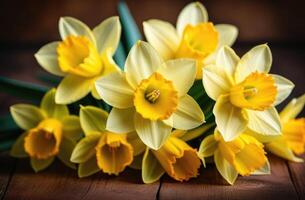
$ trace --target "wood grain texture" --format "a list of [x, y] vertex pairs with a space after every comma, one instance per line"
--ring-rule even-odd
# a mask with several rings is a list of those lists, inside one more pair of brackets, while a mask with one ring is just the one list
[[285, 161], [284, 161], [271, 155], [271, 161], [272, 173], [271, 175], [239, 177], [233, 187], [229, 185], [222, 178], [214, 166], [208, 166], [207, 169], [202, 170], [200, 175], [197, 179], [193, 179], [186, 183], [178, 183], [167, 177], [163, 179], [159, 195], [159, 200], [164, 200], [175, 199], [179, 200], [186, 199], [190, 200], [203, 199], [223, 200], [226, 199], [242, 200], [246, 199], [248, 200], [261, 199], [294, 200], [298, 199], [293, 183], [291, 181], [289, 173]]
[[[299, 163], [287, 162], [292, 180], [296, 189], [297, 193], [298, 194], [300, 199], [305, 199], [305, 163]], [[305, 156], [304, 153], [301, 157], [305, 160]]]
[[7, 152], [3, 152], [5, 153], [0, 153], [0, 199], [3, 199], [6, 193], [10, 180], [15, 168], [15, 159], [12, 159], [14, 158], [8, 156]]
[[132, 200], [136, 199], [147, 200], [154, 199], [157, 193], [159, 186], [159, 182], [149, 185], [143, 185], [139, 171], [128, 169], [118, 177], [114, 176], [109, 176], [105, 174], [99, 173], [90, 177], [79, 179], [76, 172], [63, 166], [59, 161], [55, 162], [50, 168], [42, 172], [35, 174], [29, 165], [28, 161], [27, 159], [18, 161], [15, 173], [12, 177], [6, 194], [5, 199], [10, 200], [24, 200], [28, 199], [33, 200], [41, 200], [70, 199], [76, 200], [115, 199], [128, 199]]

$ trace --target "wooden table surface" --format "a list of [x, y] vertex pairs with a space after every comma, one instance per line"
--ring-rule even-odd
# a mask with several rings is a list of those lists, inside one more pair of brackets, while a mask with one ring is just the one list
[[[205, 170], [202, 166], [199, 178], [182, 183], [176, 182], [165, 175], [160, 181], [153, 184], [146, 185], [142, 183], [140, 171], [128, 169], [119, 176], [110, 176], [99, 173], [88, 178], [78, 179], [76, 171], [67, 168], [58, 161], [45, 171], [35, 174], [26, 158], [19, 160], [9, 157], [6, 151], [0, 154], [0, 199], [11, 200], [9, 199], [23, 200], [64, 199], [68, 200], [79, 199], [195, 199], [237, 199], [246, 200], [258, 199], [262, 200], [269, 199], [286, 200], [305, 199], [305, 163], [298, 164], [285, 161], [277, 157], [270, 155], [271, 169], [271, 175], [259, 176], [239, 177], [234, 186], [227, 185], [213, 165], [209, 165]], [[221, 0], [217, 1], [204, 1], [210, 15], [210, 19], [217, 23], [231, 23], [237, 25], [240, 30], [240, 36], [234, 47], [237, 51], [241, 55], [255, 45], [269, 42], [273, 55], [273, 62], [272, 73], [283, 75], [294, 82], [296, 86], [289, 100], [294, 96], [298, 96], [304, 93], [305, 57], [305, 42], [304, 5], [303, 1], [292, 0], [288, 2], [284, 0], [272, 1], [258, 0], [254, 1], [234, 0], [230, 1]], [[116, 1], [51, 0], [41, 1], [30, 0], [26, 1], [4, 0], [0, 2], [0, 25], [6, 29], [0, 32], [0, 75], [21, 80], [43, 84], [37, 79], [37, 75], [43, 72], [35, 60], [33, 54], [45, 43], [58, 39], [57, 21], [60, 16], [70, 15], [81, 19], [92, 27], [105, 18], [116, 14]], [[126, 0], [137, 22], [141, 26], [142, 21], [151, 18], [160, 18], [174, 23], [180, 10], [190, 0], [146, 0], [140, 1]], [[24, 101], [4, 94], [0, 92], [0, 114], [8, 113], [9, 105]], [[280, 107], [287, 103], [288, 99]], [[303, 111], [301, 116], [305, 116]]]

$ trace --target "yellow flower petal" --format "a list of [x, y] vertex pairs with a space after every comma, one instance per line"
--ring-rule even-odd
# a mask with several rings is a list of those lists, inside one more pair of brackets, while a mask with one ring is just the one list
[[282, 110], [280, 114], [280, 118], [282, 122], [286, 122], [291, 119], [293, 119], [301, 112], [304, 107], [305, 103], [305, 94], [304, 94], [300, 97], [292, 99], [286, 107]]
[[30, 129], [28, 134], [24, 139], [24, 147], [25, 151], [30, 155], [28, 156], [39, 159], [46, 159], [53, 156], [57, 155], [60, 149], [60, 147], [62, 140], [62, 124], [58, 120], [52, 119], [46, 119], [41, 122], [40, 122], [38, 126], [32, 129]]
[[75, 141], [79, 140], [82, 137], [83, 133], [82, 129], [81, 129], [79, 117], [74, 115], [71, 115], [64, 117], [62, 122], [63, 124], [63, 136], [72, 140]]
[[55, 118], [59, 120], [60, 120], [68, 116], [69, 115], [69, 111], [67, 106], [65, 105], [60, 105], [55, 103], [55, 99], [56, 89], [51, 89], [50, 91], [45, 94], [41, 102], [40, 108], [45, 111], [48, 117], [51, 118]]
[[192, 129], [197, 127], [202, 124], [205, 120], [204, 114], [201, 109], [197, 102], [190, 96], [186, 95], [180, 98], [179, 97], [179, 101], [177, 109], [173, 114], [173, 127], [177, 129], [186, 130]]
[[303, 162], [303, 159], [301, 158], [296, 157], [293, 152], [288, 146], [284, 139], [282, 138], [280, 138], [273, 141], [274, 142], [268, 143], [266, 145], [266, 149], [272, 153], [278, 156], [288, 160], [290, 161], [297, 162]]
[[76, 165], [70, 161], [71, 155], [74, 148], [76, 144], [76, 142], [67, 138], [63, 137], [61, 142], [60, 149], [57, 155], [58, 158], [68, 167], [73, 168], [71, 169], [76, 169]]
[[96, 147], [96, 153], [97, 163], [100, 169], [102, 169], [105, 173], [118, 175], [121, 172], [125, 169], [125, 167], [131, 164], [133, 159], [133, 150], [132, 146], [128, 143], [126, 139], [126, 135], [110, 133], [111, 132], [105, 132], [102, 136]]
[[99, 108], [92, 106], [84, 106], [86, 107], [81, 107], [80, 112], [80, 123], [83, 130], [86, 136], [91, 134], [93, 132], [102, 132], [105, 130], [108, 113], [105, 111]]
[[275, 108], [271, 107], [272, 108], [263, 111], [259, 111], [247, 110], [248, 122], [248, 128], [260, 134], [265, 135], [280, 135], [281, 133], [281, 125], [279, 117], [277, 112]]
[[110, 47], [106, 49], [105, 50], [101, 55], [101, 59], [103, 64], [103, 70], [101, 76], [105, 76], [111, 73], [122, 71], [120, 69], [113, 59], [113, 53], [115, 49], [114, 49]]
[[59, 21], [59, 29], [60, 35], [63, 41], [66, 37], [67, 37], [71, 35], [78, 36], [85, 36], [89, 39], [95, 44], [95, 39], [93, 34], [88, 26], [82, 22], [74, 18], [70, 17], [61, 17]]
[[244, 115], [244, 114], [240, 108], [236, 107], [230, 103], [228, 97], [224, 96], [220, 96], [217, 100], [213, 110], [214, 116], [215, 114], [215, 119], [217, 126], [221, 134], [227, 142], [228, 141], [232, 140], [235, 138], [244, 131], [247, 126], [247, 120]]
[[69, 104], [77, 101], [86, 96], [92, 89], [94, 85], [94, 82], [96, 78], [85, 78], [77, 76], [71, 74], [69, 75], [68, 75], [62, 80], [57, 89], [55, 97], [55, 102], [58, 104]]
[[131, 132], [127, 134], [127, 141], [132, 145], [133, 149], [133, 155], [136, 156], [143, 153], [145, 151], [146, 147], [146, 146], [141, 140], [135, 131], [133, 132]]
[[165, 172], [163, 168], [150, 150], [147, 148], [143, 157], [142, 166], [142, 178], [143, 182], [147, 184], [152, 183], [158, 181]]
[[234, 82], [233, 83], [233, 78], [222, 68], [224, 67], [213, 65], [209, 65], [203, 68], [203, 75], [202, 79], [203, 85], [209, 97], [216, 101], [217, 99], [220, 95], [229, 93], [230, 89], [232, 86]]
[[10, 155], [17, 158], [24, 158], [29, 156], [26, 152], [24, 148], [24, 138], [27, 136], [28, 132], [25, 132], [21, 134], [17, 139], [13, 145], [10, 151]]
[[142, 80], [142, 81], [135, 91], [134, 104], [136, 110], [143, 118], [153, 120], [163, 120], [168, 119], [177, 108], [178, 100], [178, 94], [174, 87], [173, 83], [169, 80], [165, 79], [160, 73], [155, 72], [147, 79]]
[[215, 25], [215, 27], [217, 30], [219, 34], [219, 47], [223, 46], [224, 45], [232, 46], [233, 44], [236, 40], [238, 35], [238, 31], [237, 27], [234, 26], [229, 24], [219, 24]]
[[234, 168], [228, 161], [223, 158], [219, 150], [216, 150], [214, 156], [214, 160], [216, 167], [218, 171], [221, 175], [229, 184], [233, 185], [238, 176], [238, 173]]
[[267, 44], [263, 44], [257, 46], [253, 48], [244, 55], [241, 59], [236, 69], [235, 78], [236, 82], [238, 83], [244, 80], [247, 76], [253, 72], [257, 72], [268, 73], [270, 70], [272, 62], [272, 56], [271, 51]]
[[127, 133], [135, 130], [134, 125], [134, 120], [135, 110], [132, 106], [132, 108], [125, 109], [121, 109], [113, 108], [112, 109], [109, 115], [106, 126], [106, 129], [109, 131], [117, 133]]
[[200, 160], [195, 149], [192, 148], [182, 140], [174, 137], [169, 137], [163, 146], [158, 150], [152, 150], [153, 153], [167, 173], [171, 177], [178, 181], [186, 181], [192, 178], [197, 176], [200, 165]]
[[140, 82], [144, 79], [148, 78], [153, 72], [155, 72], [162, 63], [163, 62], [161, 57], [159, 56], [157, 52], [152, 46], [145, 42], [141, 41], [139, 41], [134, 45], [130, 51], [126, 60], [125, 67], [124, 69], [126, 73], [126, 77], [128, 82], [130, 83], [133, 88], [136, 88]]
[[274, 104], [274, 106], [278, 105], [279, 104], [283, 101], [289, 96], [292, 91], [294, 87], [294, 84], [289, 80], [281, 76], [277, 75], [271, 75], [273, 78], [275, 82], [277, 89], [277, 93], [276, 100]]
[[158, 70], [159, 73], [163, 75], [166, 79], [170, 80], [173, 82], [174, 86], [178, 93], [179, 98], [180, 97], [186, 94], [192, 86], [195, 80], [196, 72], [196, 63], [194, 60], [188, 59], [178, 59], [174, 60], [170, 60], [164, 63]]
[[290, 120], [287, 122], [283, 124], [283, 128], [282, 131], [283, 137], [286, 141], [288, 146], [294, 153], [299, 155], [300, 154], [304, 153], [305, 149], [305, 118], [300, 118], [298, 119]]
[[70, 160], [75, 163], [84, 163], [94, 156], [96, 151], [95, 152], [95, 147], [96, 147], [98, 142], [102, 135], [102, 133], [96, 132], [85, 137], [78, 142], [75, 147], [71, 155], [71, 159]]
[[50, 166], [53, 162], [55, 157], [53, 155], [52, 157], [45, 159], [40, 159], [32, 158], [30, 159], [31, 163], [31, 167], [33, 168], [35, 172], [38, 172], [43, 170]]
[[53, 43], [49, 43], [40, 48], [38, 52], [35, 55], [35, 57], [38, 63], [48, 72], [55, 75], [59, 76], [63, 76], [67, 73], [64, 73], [60, 68], [58, 63], [57, 54], [57, 48], [60, 42], [51, 42]]
[[132, 87], [127, 82], [125, 74], [120, 72], [116, 72], [97, 80], [95, 84], [97, 91], [104, 101], [113, 106], [121, 109], [126, 108], [133, 106], [134, 91]]
[[25, 130], [28, 130], [37, 126], [39, 122], [45, 118], [46, 117], [44, 112], [42, 110], [35, 106], [27, 104], [16, 104], [12, 106], [11, 105], [10, 110], [11, 114], [16, 124], [21, 128]]
[[185, 28], [188, 24], [195, 25], [202, 22], [207, 22], [208, 20], [208, 14], [206, 8], [199, 2], [192, 2], [194, 3], [189, 3], [189, 4], [185, 6], [179, 14], [177, 22], [177, 30], [180, 36], [182, 36], [182, 34]]
[[83, 178], [83, 177], [87, 177], [96, 173], [100, 171], [100, 169], [97, 165], [97, 161], [95, 156], [92, 157], [88, 160], [86, 162], [82, 163], [79, 164], [78, 173], [78, 177]]
[[265, 164], [262, 168], [258, 169], [252, 173], [250, 174], [253, 175], [269, 175], [271, 174], [271, 170], [269, 161], [267, 160]]
[[214, 126], [215, 126], [215, 125], [214, 121], [213, 123], [204, 124], [194, 129], [187, 131], [183, 131], [186, 132], [182, 135], [180, 136], [176, 136], [183, 140], [185, 141], [189, 141], [198, 137], [202, 135], [208, 131]]
[[153, 149], [159, 149], [164, 143], [171, 133], [172, 127], [171, 127], [167, 125], [163, 122], [158, 120], [157, 121], [153, 121], [145, 119], [138, 114], [136, 114], [135, 117], [135, 128], [139, 136], [143, 142], [145, 144], [149, 147]]
[[214, 135], [215, 134], [213, 134], [203, 138], [205, 139], [201, 142], [198, 153], [198, 156], [202, 159], [206, 157], [210, 157], [210, 156], [214, 155], [215, 150], [216, 152], [218, 142], [215, 140]]
[[223, 46], [225, 47], [220, 48], [217, 54], [216, 61], [216, 65], [222, 68], [222, 70], [226, 71], [231, 77], [234, 77], [234, 74], [238, 63], [240, 59], [236, 54], [234, 51], [234, 50], [227, 46]]
[[179, 38], [176, 30], [173, 26], [173, 25], [167, 22], [160, 20], [153, 19], [151, 20], [145, 21], [143, 24], [144, 33], [147, 40], [159, 53], [163, 58], [163, 59], [167, 60], [173, 58], [176, 51], [178, 47], [179, 42]]
[[101, 53], [106, 49], [110, 47], [112, 48], [112, 56], [118, 45], [120, 39], [121, 33], [121, 25], [118, 17], [114, 16], [106, 19], [93, 29], [93, 33], [95, 37], [98, 51]]

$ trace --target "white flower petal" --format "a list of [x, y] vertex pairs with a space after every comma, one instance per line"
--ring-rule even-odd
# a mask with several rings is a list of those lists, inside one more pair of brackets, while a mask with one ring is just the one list
[[235, 78], [236, 81], [239, 82], [243, 81], [247, 76], [253, 72], [257, 71], [259, 72], [268, 73], [270, 70], [272, 62], [272, 56], [271, 51], [267, 44], [263, 44], [257, 46], [253, 48], [244, 55], [241, 59], [236, 69]]
[[236, 54], [234, 51], [234, 50], [227, 46], [222, 46], [224, 47], [220, 48], [217, 54], [216, 61], [216, 65], [222, 68], [222, 69], [227, 71], [230, 75], [230, 76], [234, 77], [234, 74], [238, 63], [240, 59]]
[[165, 21], [152, 19], [147, 21], [143, 23], [144, 33], [147, 40], [159, 53], [163, 58], [163, 59], [167, 60], [173, 58], [174, 55], [178, 47], [180, 41], [176, 30], [173, 26], [173, 25]]
[[57, 47], [59, 43], [60, 42], [52, 42], [48, 44], [47, 44], [40, 48], [38, 52], [35, 55], [35, 57], [37, 61], [41, 66], [43, 68], [48, 72], [55, 75], [60, 76], [64, 76], [65, 74], [66, 73], [62, 72], [59, 66], [58, 62]]
[[284, 108], [280, 114], [280, 117], [281, 121], [285, 122], [296, 117], [303, 109], [305, 104], [305, 95], [304, 93], [301, 97], [295, 98], [290, 101], [288, 105]]
[[134, 107], [130, 107], [132, 108], [124, 109], [112, 108], [112, 109], [109, 115], [106, 126], [106, 130], [116, 133], [127, 133], [135, 130], [134, 123], [134, 119], [135, 111]]
[[98, 93], [103, 100], [109, 104], [115, 107], [123, 109], [123, 108], [127, 108], [133, 106], [134, 91], [133, 90], [127, 81], [126, 78], [125, 74], [120, 72], [115, 72], [103, 77], [99, 79], [95, 82], [95, 86]]
[[159, 149], [165, 142], [168, 137], [170, 136], [172, 128], [161, 121], [157, 120], [158, 121], [152, 121], [144, 118], [138, 114], [136, 114], [135, 117], [135, 128], [137, 132], [138, 135], [143, 142], [145, 144], [150, 148], [154, 149], [155, 150]]
[[61, 17], [59, 21], [59, 29], [60, 35], [63, 41], [67, 36], [71, 35], [78, 36], [85, 36], [95, 44], [95, 39], [93, 34], [89, 27], [85, 24], [77, 19], [76, 19], [72, 17]]
[[219, 24], [215, 25], [215, 27], [217, 30], [219, 34], [219, 44], [218, 46], [220, 47], [224, 45], [232, 46], [233, 44], [236, 40], [238, 35], [238, 31], [237, 27], [229, 24]]
[[142, 80], [147, 78], [154, 72], [155, 72], [162, 63], [163, 62], [161, 57], [159, 56], [157, 52], [151, 45], [146, 42], [140, 41], [138, 41], [132, 48], [130, 51], [128, 56], [126, 60], [125, 67], [126, 77], [129, 83], [134, 87], [136, 87]]
[[294, 87], [294, 84], [289, 80], [281, 76], [277, 75], [272, 75], [272, 76], [275, 81], [275, 82], [277, 89], [277, 93], [276, 100], [274, 104], [275, 106], [279, 104], [283, 101], [289, 96], [292, 91]]
[[217, 100], [213, 110], [214, 116], [215, 114], [215, 120], [219, 131], [223, 137], [225, 141], [230, 141], [234, 139], [240, 135], [246, 128], [247, 124], [247, 121], [244, 116], [241, 108], [236, 107], [230, 103], [229, 98], [225, 96], [220, 96]]
[[206, 8], [199, 2], [192, 2], [194, 3], [189, 3], [189, 4], [185, 6], [179, 14], [176, 26], [179, 35], [182, 36], [184, 29], [188, 24], [195, 25], [202, 22], [207, 22], [208, 20], [208, 14]]
[[149, 184], [147, 183], [152, 183], [158, 181], [165, 172], [165, 171], [159, 162], [155, 157], [151, 151], [147, 148], [145, 153], [143, 157], [142, 166], [142, 179], [144, 183]]
[[247, 110], [248, 120], [249, 120], [248, 124], [248, 128], [260, 134], [265, 135], [280, 135], [281, 133], [281, 125], [278, 113], [274, 107], [271, 108], [263, 111], [261, 111]]
[[177, 109], [173, 114], [173, 127], [177, 129], [183, 130], [187, 130], [195, 128], [202, 124], [204, 121], [204, 115], [200, 107], [196, 101], [190, 96], [189, 95], [185, 95], [179, 99], [179, 101]]
[[98, 51], [101, 53], [108, 48], [111, 48], [112, 52], [112, 56], [113, 55], [118, 45], [120, 39], [121, 33], [121, 25], [118, 17], [114, 16], [106, 19], [93, 29], [93, 33], [95, 37]]
[[202, 80], [205, 90], [209, 97], [216, 101], [217, 99], [220, 95], [228, 93], [233, 84], [233, 79], [227, 71], [223, 69], [223, 67], [215, 65], [209, 65], [203, 68], [203, 76]]
[[188, 59], [177, 59], [175, 60], [171, 60], [167, 61], [163, 64], [161, 66], [158, 70], [158, 72], [162, 74], [167, 79], [173, 82], [175, 88], [178, 92], [178, 96], [182, 96], [186, 94], [192, 86], [195, 80], [196, 74], [196, 63], [194, 60]]

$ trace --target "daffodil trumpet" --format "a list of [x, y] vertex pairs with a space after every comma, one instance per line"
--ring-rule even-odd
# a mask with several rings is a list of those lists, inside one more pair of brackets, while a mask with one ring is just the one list
[[208, 14], [206, 8], [199, 2], [194, 2], [185, 6], [179, 14], [177, 21], [176, 28], [171, 24], [165, 21], [154, 19], [143, 22], [144, 32], [147, 40], [158, 52], [165, 60], [177, 58], [190, 58], [196, 60], [196, 79], [202, 79], [202, 67], [215, 62], [215, 56], [220, 47], [224, 45], [228, 45], [231, 46], [235, 41], [238, 34], [238, 30], [235, 26], [227, 24], [221, 24], [215, 25], [211, 22], [208, 22]]
[[97, 79], [110, 73], [118, 71], [118, 67], [112, 58], [113, 55], [117, 48], [120, 39], [121, 31], [121, 26], [118, 17], [110, 17], [102, 22], [91, 31], [89, 27], [82, 22], [72, 17], [62, 17], [59, 21], [59, 31], [62, 41], [51, 42], [42, 47], [35, 55], [35, 57], [39, 64], [47, 71], [52, 74], [59, 76], [64, 77], [58, 86], [55, 97], [56, 104], [69, 104], [77, 101], [81, 99], [91, 92], [92, 96], [98, 99], [102, 98], [97, 93], [94, 84]]
[[101, 171], [110, 175], [117, 175], [133, 162], [133, 156], [140, 154], [145, 150], [144, 147], [135, 133], [118, 134], [105, 130], [108, 113], [105, 111], [99, 108], [91, 106], [86, 106], [80, 108], [80, 123], [85, 135], [86, 136], [76, 144], [71, 156], [71, 161], [78, 164], [78, 177], [86, 177], [98, 172]]
[[30, 157], [31, 165], [36, 172], [40, 171], [48, 167], [53, 162], [56, 157], [69, 167], [76, 169], [74, 164], [70, 161], [70, 157], [77, 140], [81, 138], [82, 132], [78, 116], [70, 115], [67, 106], [61, 105], [55, 103], [55, 96], [56, 90], [53, 89], [48, 92], [44, 96], [39, 107], [27, 104], [18, 104], [11, 106], [10, 111], [14, 120], [19, 127], [25, 131], [16, 141], [11, 150], [11, 155], [19, 158]]
[[105, 102], [113, 106], [106, 124], [106, 130], [117, 133], [125, 133], [135, 131], [146, 146], [155, 150], [160, 149], [170, 135], [172, 128], [186, 130], [195, 128], [204, 122], [204, 114], [195, 100], [190, 96], [187, 93], [194, 82], [196, 73], [195, 61], [188, 59], [182, 59], [170, 60], [165, 62], [154, 48], [149, 44], [139, 40], [132, 48], [126, 60], [124, 71], [117, 72], [101, 78], [96, 81], [97, 92], [102, 96]]

